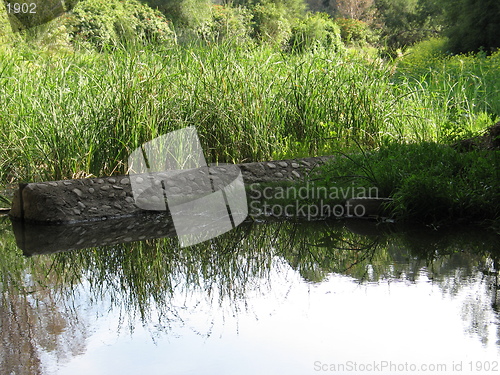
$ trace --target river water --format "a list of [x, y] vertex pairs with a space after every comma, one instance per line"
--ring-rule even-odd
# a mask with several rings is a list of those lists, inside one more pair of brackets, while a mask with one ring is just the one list
[[175, 238], [160, 238], [103, 246], [96, 240], [96, 246], [67, 251], [51, 252], [40, 248], [30, 253], [18, 247], [24, 234], [14, 233], [10, 221], [4, 217], [0, 222], [1, 325], [0, 374], [218, 374], [473, 374], [500, 373], [499, 278], [499, 235], [471, 228], [447, 230], [376, 224], [363, 221], [329, 221], [308, 223], [280, 222], [247, 223], [217, 238], [191, 247], [180, 248]]

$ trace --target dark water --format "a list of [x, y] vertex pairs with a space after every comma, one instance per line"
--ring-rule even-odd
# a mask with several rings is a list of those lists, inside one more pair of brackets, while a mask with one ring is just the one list
[[[500, 332], [499, 321], [499, 237], [492, 233], [469, 228], [441, 231], [413, 227], [377, 226], [366, 222], [342, 221], [307, 223], [279, 222], [249, 223], [210, 241], [189, 248], [180, 248], [175, 238], [160, 238], [102, 246], [90, 228], [76, 230], [82, 238], [79, 243], [95, 242], [96, 246], [60, 252], [61, 228], [45, 228], [34, 235], [17, 231], [14, 237], [10, 220], [0, 219], [0, 266], [2, 301], [0, 313], [0, 374], [307, 374], [330, 373], [338, 374], [499, 373]], [[28, 253], [41, 255], [25, 256], [17, 244], [30, 247]], [[46, 240], [34, 241], [41, 232]]]

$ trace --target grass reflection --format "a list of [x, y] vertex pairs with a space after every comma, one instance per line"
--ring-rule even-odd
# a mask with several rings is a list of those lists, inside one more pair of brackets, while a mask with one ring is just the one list
[[[468, 298], [463, 310], [463, 319], [484, 342], [491, 315], [478, 313], [487, 309], [498, 316], [498, 236], [492, 233], [461, 230], [449, 232], [425, 230], [413, 227], [406, 228], [384, 227], [376, 224], [338, 221], [304, 222], [281, 221], [247, 223], [217, 238], [188, 248], [181, 248], [175, 238], [164, 238], [41, 255], [26, 258], [16, 246], [7, 220], [0, 222], [0, 275], [2, 295], [2, 311], [0, 318], [2, 341], [11, 343], [7, 347], [14, 363], [26, 363], [26, 355], [37, 359], [37, 347], [57, 354], [59, 359], [82, 350], [86, 336], [85, 315], [79, 306], [106, 301], [110, 309], [118, 309], [123, 319], [128, 321], [132, 330], [137, 317], [145, 324], [168, 330], [172, 320], [181, 320], [186, 308], [175, 296], [204, 296], [212, 306], [230, 306], [232, 315], [245, 307], [248, 296], [271, 288], [271, 276], [292, 269], [297, 271], [306, 283], [321, 283], [333, 273], [347, 275], [357, 282], [418, 282], [422, 273], [442, 289], [443, 293], [454, 295], [476, 282], [489, 288], [488, 301]], [[3, 373], [10, 373], [16, 366], [4, 364]], [[32, 367], [36, 373], [39, 365], [35, 360]], [[19, 346], [25, 348], [23, 352], [14, 353]]]
[[394, 232], [392, 228], [374, 227], [355, 232], [347, 229], [344, 221], [305, 223], [283, 221], [269, 223], [249, 223], [214, 239], [188, 248], [181, 248], [175, 239], [165, 238], [41, 256], [50, 267], [47, 272], [58, 279], [58, 286], [78, 285], [84, 279], [90, 283], [93, 293], [98, 297], [109, 296], [115, 301], [121, 301], [129, 310], [140, 314], [141, 319], [148, 319], [148, 313], [153, 310], [164, 311], [175, 292], [201, 290], [210, 298], [217, 296], [219, 304], [223, 300], [235, 301], [244, 299], [247, 294], [267, 279], [276, 263], [274, 259], [281, 259], [300, 274], [305, 281], [314, 283], [323, 281], [331, 272], [347, 275], [361, 282], [374, 282], [384, 279], [403, 279], [414, 282], [422, 270], [429, 272], [429, 278], [442, 279], [458, 267], [468, 276], [478, 270], [485, 271], [492, 267], [497, 270], [496, 235], [477, 237], [474, 232], [446, 233], [412, 229]]

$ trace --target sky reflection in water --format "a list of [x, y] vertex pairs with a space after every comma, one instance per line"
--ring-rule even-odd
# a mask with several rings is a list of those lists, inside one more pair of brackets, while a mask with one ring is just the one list
[[[45, 289], [38, 286], [30, 296], [30, 307], [39, 315], [59, 314], [61, 329], [45, 334], [51, 346], [36, 337], [31, 339], [40, 360], [39, 368], [48, 374], [216, 374], [419, 373], [410, 371], [358, 371], [371, 366], [445, 365], [448, 371], [433, 371], [440, 374], [457, 373], [457, 364], [462, 366], [462, 373], [473, 373], [477, 362], [494, 364], [499, 354], [498, 306], [495, 245], [497, 237], [468, 234], [405, 233], [380, 230], [377, 236], [353, 234], [340, 223], [303, 225], [291, 223], [274, 223], [252, 226], [205, 245], [190, 249], [180, 255], [172, 241], [159, 239], [142, 245], [132, 244], [99, 249], [87, 249], [30, 258], [24, 264], [36, 279], [35, 265], [42, 263], [61, 277], [57, 282], [49, 278]], [[148, 286], [152, 273], [167, 270], [171, 274], [158, 276], [169, 287]], [[79, 280], [60, 272], [64, 264], [75, 269]], [[9, 340], [3, 335], [4, 345], [20, 344]], [[99, 264], [115, 257], [116, 263]], [[97, 276], [102, 269], [107, 276]], [[2, 370], [9, 370], [4, 361]], [[51, 308], [39, 309], [44, 304]]]

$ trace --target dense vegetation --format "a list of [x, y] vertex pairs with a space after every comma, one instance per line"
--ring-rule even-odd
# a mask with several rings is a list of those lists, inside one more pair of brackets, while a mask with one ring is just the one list
[[[140, 144], [168, 131], [192, 125], [197, 127], [209, 161], [238, 162], [310, 155], [382, 150], [388, 161], [407, 155], [407, 144], [415, 144], [412, 154], [421, 162], [407, 166], [389, 162], [397, 170], [424, 168], [431, 155], [471, 172], [449, 176], [443, 170], [423, 183], [430, 193], [456, 178], [443, 194], [460, 194], [473, 181], [468, 198], [451, 211], [450, 216], [470, 216], [498, 221], [498, 151], [465, 155], [444, 151], [443, 146], [479, 134], [500, 119], [500, 53], [495, 51], [496, 38], [482, 37], [459, 47], [448, 31], [471, 23], [451, 12], [449, 2], [388, 0], [366, 1], [366, 8], [355, 11], [340, 1], [326, 13], [307, 12], [303, 0], [233, 1], [232, 5], [214, 4], [206, 0], [159, 1], [81, 0], [71, 12], [43, 26], [13, 34], [5, 17], [0, 17], [0, 131], [3, 146], [0, 152], [0, 184], [126, 172], [126, 158]], [[417, 180], [427, 175], [423, 174], [385, 189], [388, 195], [396, 197], [401, 213], [417, 212], [405, 197], [416, 193]], [[495, 13], [497, 4], [485, 2], [475, 10], [475, 17], [482, 12]], [[461, 52], [482, 50], [478, 55], [454, 55], [447, 53], [452, 47]], [[474, 205], [485, 209], [471, 214], [463, 205]], [[499, 25], [490, 21], [486, 36]], [[389, 177], [395, 180], [411, 173], [407, 171]], [[376, 166], [385, 164], [375, 158], [369, 162]]]

